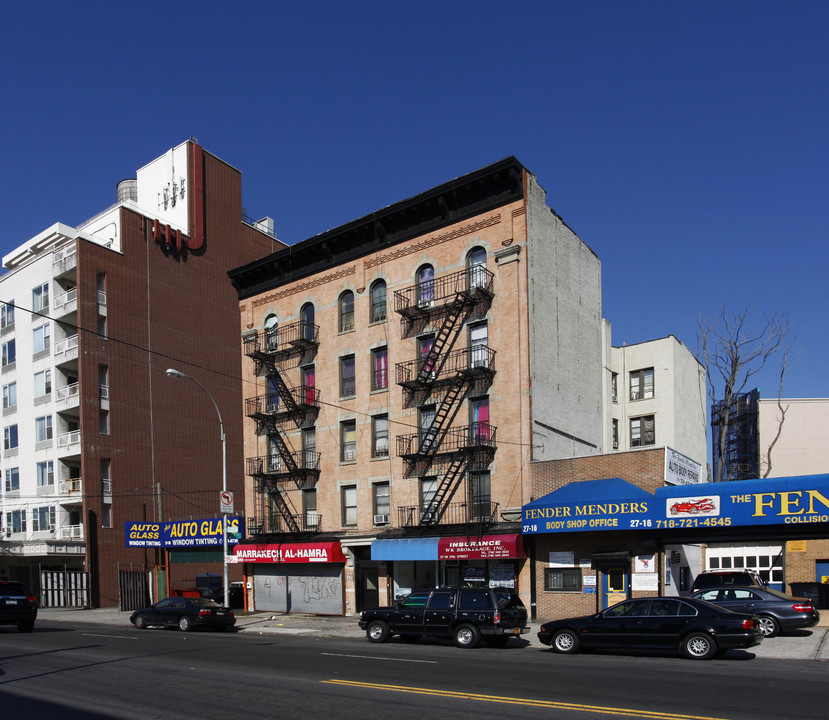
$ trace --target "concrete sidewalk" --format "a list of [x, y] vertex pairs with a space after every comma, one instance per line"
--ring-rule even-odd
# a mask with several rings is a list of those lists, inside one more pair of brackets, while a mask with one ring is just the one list
[[[348, 637], [365, 640], [365, 634], [359, 627], [355, 616], [328, 616], [297, 614], [277, 614], [269, 612], [249, 612], [236, 611], [237, 629], [246, 634], [259, 634], [328, 637]], [[754, 654], [760, 658], [769, 658], [803, 660], [829, 660], [829, 611], [819, 625], [813, 628], [795, 631], [786, 635], [764, 640], [761, 645], [746, 651]], [[77, 609], [41, 608], [38, 616], [40, 620], [71, 623], [86, 623], [128, 628], [132, 627], [129, 620], [131, 612], [122, 612], [115, 608]], [[541, 623], [531, 623], [531, 632], [520, 636], [533, 647], [543, 648], [536, 634]]]

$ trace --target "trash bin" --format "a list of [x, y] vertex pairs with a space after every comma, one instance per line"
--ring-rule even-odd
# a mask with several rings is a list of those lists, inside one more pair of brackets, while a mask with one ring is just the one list
[[808, 598], [816, 608], [820, 608], [827, 607], [821, 603], [821, 584], [817, 582], [795, 582], [790, 584], [791, 592], [792, 596]]

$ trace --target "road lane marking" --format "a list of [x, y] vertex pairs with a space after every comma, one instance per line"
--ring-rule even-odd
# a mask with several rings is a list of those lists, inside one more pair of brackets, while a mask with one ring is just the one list
[[420, 660], [405, 658], [395, 658], [383, 656], [373, 656], [357, 655], [333, 653], [321, 653], [322, 655], [329, 656], [354, 658], [367, 659], [371, 659], [387, 661], [393, 661], [417, 663], [430, 664], [438, 664], [438, 661]]
[[83, 636], [112, 638], [132, 640], [136, 640], [139, 638], [128, 636], [123, 636], [104, 634], [82, 633]]
[[625, 708], [620, 708], [540, 700], [529, 698], [516, 698], [423, 688], [400, 686], [336, 679], [320, 681], [321, 682], [358, 688], [382, 690], [467, 700], [472, 700], [555, 709], [573, 710], [599, 714], [644, 718], [651, 720], [725, 720], [724, 718], [696, 715], [690, 715]]

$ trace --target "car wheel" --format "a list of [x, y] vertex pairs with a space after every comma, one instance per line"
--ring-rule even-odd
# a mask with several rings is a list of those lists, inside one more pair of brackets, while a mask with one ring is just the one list
[[768, 615], [758, 615], [759, 624], [759, 628], [763, 636], [767, 638], [775, 637], [780, 632], [780, 626], [778, 621], [774, 618]]
[[577, 652], [580, 648], [580, 641], [577, 635], [574, 631], [568, 629], [564, 629], [557, 632], [553, 638], [551, 644], [552, 648], [558, 653], [569, 654]]
[[476, 646], [480, 640], [481, 636], [479, 630], [475, 626], [467, 624], [462, 624], [455, 629], [454, 634], [455, 643], [457, 647], [466, 648], [470, 648]]
[[179, 618], [178, 625], [180, 631], [185, 632], [189, 631], [192, 626], [190, 619], [186, 616], [182, 616]]
[[682, 649], [685, 656], [692, 659], [706, 660], [715, 656], [718, 652], [718, 646], [712, 637], [704, 633], [692, 633], [682, 641]]
[[366, 629], [367, 638], [370, 642], [377, 643], [387, 642], [391, 634], [390, 629], [387, 623], [379, 620], [371, 621]]
[[17, 626], [19, 631], [25, 633], [32, 632], [35, 623], [32, 619], [28, 621], [19, 622]]
[[134, 624], [137, 629], [146, 629], [147, 625], [146, 618], [140, 615], [135, 618]]

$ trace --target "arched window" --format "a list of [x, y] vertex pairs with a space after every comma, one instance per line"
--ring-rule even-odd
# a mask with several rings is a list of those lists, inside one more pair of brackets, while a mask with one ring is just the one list
[[477, 247], [471, 250], [467, 256], [468, 281], [470, 289], [481, 288], [485, 288], [487, 284], [486, 259], [486, 252], [483, 248]]
[[349, 290], [342, 293], [339, 300], [339, 332], [352, 331], [355, 327], [354, 318], [354, 297], [353, 292]]
[[278, 345], [278, 321], [276, 315], [270, 315], [266, 318], [264, 326], [265, 346], [266, 351], [276, 350]]
[[370, 292], [371, 305], [370, 308], [370, 322], [377, 322], [385, 320], [387, 316], [387, 290], [385, 280], [378, 280], [372, 284]]
[[311, 341], [315, 340], [315, 329], [314, 325], [315, 321], [315, 309], [313, 303], [307, 303], [301, 307], [300, 315], [302, 326], [301, 335], [302, 339]]
[[434, 268], [430, 265], [423, 265], [418, 269], [417, 276], [417, 302], [420, 307], [433, 305], [434, 299]]

